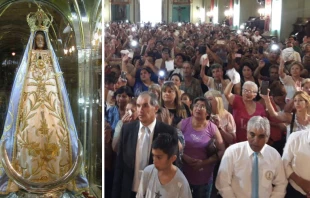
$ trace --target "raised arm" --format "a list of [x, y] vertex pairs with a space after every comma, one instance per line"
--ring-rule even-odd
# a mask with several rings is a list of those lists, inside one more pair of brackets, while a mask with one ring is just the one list
[[286, 105], [284, 107], [284, 112], [291, 113], [293, 111], [294, 107], [294, 100], [289, 100], [288, 104], [287, 102]]
[[278, 74], [279, 72], [279, 77], [283, 79], [283, 77], [284, 79], [286, 75], [284, 71], [284, 61], [281, 55], [280, 58], [280, 64]]
[[128, 55], [125, 55], [122, 59], [122, 71], [126, 73], [126, 76], [128, 83], [129, 86], [134, 86], [135, 82], [136, 79], [128, 72], [127, 62], [128, 60]]
[[261, 97], [263, 98], [268, 112], [271, 117], [274, 117], [279, 120], [285, 122], [290, 122], [291, 120], [291, 116], [287, 115], [287, 113], [280, 113], [276, 112], [272, 105], [270, 100], [269, 95], [270, 90], [268, 88], [268, 93], [269, 94], [265, 95], [260, 94]]
[[204, 59], [201, 66], [200, 75], [201, 78], [203, 83], [206, 84], [208, 83], [209, 79], [210, 78], [206, 75], [205, 74], [205, 69], [208, 62], [208, 58], [207, 58], [205, 59]]
[[260, 73], [262, 68], [265, 66], [265, 62], [262, 60], [260, 60], [259, 63], [258, 67], [255, 69], [254, 73], [254, 77], [258, 79], [260, 79], [261, 75]]
[[214, 61], [214, 62], [218, 63], [222, 65], [222, 60], [218, 57], [220, 56], [217, 56], [212, 50], [211, 51], [207, 45], [206, 48], [206, 52], [208, 55], [213, 57]]
[[235, 97], [235, 95], [231, 92], [234, 85], [233, 84], [231, 80], [226, 87], [224, 91], [224, 94], [230, 105], [232, 105]]

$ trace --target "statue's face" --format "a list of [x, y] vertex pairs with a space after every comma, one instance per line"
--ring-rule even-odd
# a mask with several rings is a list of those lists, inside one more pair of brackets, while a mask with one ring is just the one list
[[44, 38], [43, 35], [39, 34], [37, 34], [35, 38], [35, 41], [37, 49], [43, 49], [45, 44]]

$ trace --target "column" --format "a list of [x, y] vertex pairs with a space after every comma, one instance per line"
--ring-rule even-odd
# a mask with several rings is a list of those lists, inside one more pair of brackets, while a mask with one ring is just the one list
[[204, 0], [193, 0], [192, 4], [191, 2], [190, 21], [194, 23], [200, 22], [202, 17], [202, 12], [204, 12], [204, 8], [203, 3]]
[[[307, 13], [308, 10], [306, 6], [310, 6], [309, 0], [299, 0], [289, 1], [277, 0], [273, 0], [272, 5], [272, 11], [276, 12], [276, 14], [272, 13], [272, 20], [271, 27], [273, 32], [277, 31], [277, 37], [278, 35], [281, 40], [283, 40], [288, 37], [293, 30], [293, 25], [296, 21], [298, 17], [309, 17], [309, 13]], [[281, 6], [282, 8], [281, 10], [276, 11], [276, 5], [277, 6]], [[276, 21], [277, 18], [280, 21]], [[276, 19], [273, 18], [275, 17]]]
[[129, 11], [130, 15], [129, 13], [129, 19], [127, 19], [131, 22], [136, 22], [135, 19], [135, 10], [136, 12], [135, 7], [135, 0], [132, 0], [129, 5]]
[[234, 0], [233, 9], [233, 29], [238, 29], [240, 25], [240, 0]]
[[[205, 22], [207, 23], [211, 23], [213, 20], [213, 6], [211, 6], [214, 5], [214, 0], [208, 0], [206, 0], [205, 3], [205, 11], [206, 13], [205, 18]], [[213, 1], [213, 3], [212, 5], [212, 1]]]
[[163, 16], [162, 17], [162, 21], [168, 22], [169, 20], [168, 13], [169, 15], [169, 7], [172, 7], [170, 6], [169, 5], [169, 1], [166, 0], [162, 0], [162, 12]]
[[104, 2], [104, 6], [103, 15], [104, 19], [103, 21], [107, 22], [111, 21], [111, 2], [110, 4], [109, 0], [105, 0]]
[[228, 1], [220, 0], [215, 0], [215, 5], [216, 7], [216, 3], [217, 1], [218, 11], [218, 23], [220, 23], [225, 19], [225, 15], [224, 14], [225, 10], [227, 10], [229, 5], [228, 3], [229, 3]]
[[[220, 0], [214, 0], [213, 3], [214, 1], [213, 8], [213, 23], [219, 23], [219, 6], [218, 1]], [[212, 0], [211, 2], [211, 8], [212, 6]]]

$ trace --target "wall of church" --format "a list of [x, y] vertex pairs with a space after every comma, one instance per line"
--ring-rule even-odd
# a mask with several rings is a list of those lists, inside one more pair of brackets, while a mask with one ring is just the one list
[[300, 0], [288, 1], [282, 0], [282, 18], [281, 25], [280, 40], [283, 41], [287, 38], [293, 30], [293, 25], [296, 21], [298, 17], [304, 17], [304, 12], [301, 12], [301, 10], [306, 10], [308, 9], [304, 9], [306, 5], [306, 3], [307, 1], [307, 5], [310, 6], [309, 0]]
[[193, 0], [193, 3], [191, 5], [191, 14], [190, 12], [191, 17], [190, 18], [192, 23], [200, 22], [200, 8], [203, 8], [203, 1], [205, 0]]
[[250, 0], [239, 0], [240, 2], [240, 20], [239, 24], [241, 24], [247, 21], [248, 21], [249, 17], [258, 17], [259, 15], [258, 10], [260, 7], [260, 5], [256, 2], [254, 0], [248, 1]]
[[305, 7], [303, 9], [304, 13], [304, 17], [310, 18], [310, 1], [308, 0], [306, 1], [305, 2]]

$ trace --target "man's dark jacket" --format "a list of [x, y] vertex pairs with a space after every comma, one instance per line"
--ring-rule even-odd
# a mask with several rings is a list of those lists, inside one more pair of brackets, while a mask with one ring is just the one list
[[[117, 156], [116, 162], [114, 179], [113, 184], [112, 198], [130, 198], [132, 190], [133, 181], [134, 177], [136, 149], [140, 124], [139, 120], [122, 125], [121, 135], [119, 145], [119, 152]], [[154, 130], [153, 142], [160, 133], [166, 133], [171, 134], [174, 138], [178, 139], [177, 130], [173, 127], [157, 120]], [[149, 164], [153, 164], [153, 156], [150, 152]]]

